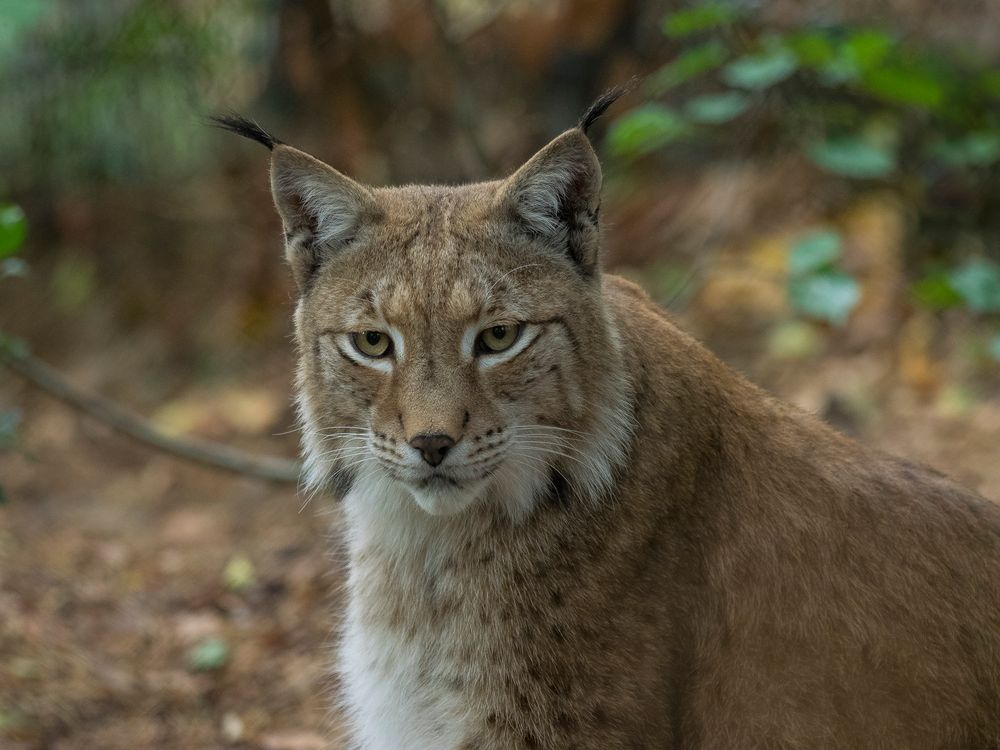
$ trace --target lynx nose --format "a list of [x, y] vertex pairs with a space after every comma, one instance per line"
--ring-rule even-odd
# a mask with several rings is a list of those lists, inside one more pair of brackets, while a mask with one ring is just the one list
[[422, 434], [415, 437], [410, 441], [410, 445], [420, 451], [425, 461], [432, 466], [436, 467], [442, 462], [450, 449], [455, 445], [455, 441], [447, 435], [443, 434]]

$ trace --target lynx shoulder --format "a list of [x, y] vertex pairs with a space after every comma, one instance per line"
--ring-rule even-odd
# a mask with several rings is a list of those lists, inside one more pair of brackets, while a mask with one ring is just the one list
[[299, 291], [294, 321], [300, 358], [297, 385], [309, 482], [342, 498], [348, 567], [338, 663], [340, 708], [355, 747], [368, 749], [883, 748], [1000, 748], [1000, 509], [938, 474], [858, 445], [747, 382], [678, 328], [639, 288], [600, 271], [600, 165], [585, 133], [589, 115], [505, 179], [467, 186], [367, 187], [237, 118], [221, 123], [272, 148], [272, 188], [285, 229], [287, 258]]

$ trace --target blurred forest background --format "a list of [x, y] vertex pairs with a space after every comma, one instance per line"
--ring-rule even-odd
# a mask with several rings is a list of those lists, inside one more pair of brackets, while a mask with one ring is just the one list
[[[993, 498], [1000, 498], [1000, 95], [1000, 3], [984, 0], [810, 0], [665, 2], [661, 0], [0, 0], [0, 357], [34, 356], [54, 366], [67, 381], [132, 409], [169, 435], [208, 439], [264, 455], [295, 457], [297, 441], [290, 401], [292, 288], [281, 259], [279, 225], [270, 204], [265, 151], [205, 125], [205, 115], [233, 110], [251, 115], [285, 140], [372, 184], [463, 181], [508, 172], [576, 118], [602, 89], [640, 74], [644, 83], [611, 111], [594, 137], [606, 165], [607, 267], [637, 279], [716, 352], [768, 388], [872, 444], [932, 464]], [[318, 498], [306, 508], [295, 488], [209, 470], [146, 448], [65, 407], [0, 367], [0, 746], [7, 748], [243, 748], [315, 750], [338, 729], [327, 725], [329, 624], [341, 568], [329, 555], [330, 501]]]

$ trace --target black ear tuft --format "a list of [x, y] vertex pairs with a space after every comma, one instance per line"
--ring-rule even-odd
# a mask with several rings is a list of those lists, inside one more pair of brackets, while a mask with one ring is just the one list
[[622, 96], [632, 91], [639, 83], [639, 77], [633, 77], [627, 82], [607, 90], [594, 101], [583, 115], [579, 121], [578, 126], [583, 132], [587, 133], [592, 124], [613, 104]]
[[268, 133], [255, 122], [234, 113], [230, 115], [216, 115], [209, 118], [210, 122], [217, 127], [234, 133], [262, 144], [270, 150], [282, 142]]

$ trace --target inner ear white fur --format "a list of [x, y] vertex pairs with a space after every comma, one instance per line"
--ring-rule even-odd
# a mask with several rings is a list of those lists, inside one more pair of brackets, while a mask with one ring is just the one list
[[566, 220], [575, 221], [579, 212], [594, 212], [599, 204], [602, 175], [598, 159], [585, 134], [580, 129], [572, 129], [560, 135], [540, 150], [505, 183], [504, 197], [511, 202], [516, 212], [528, 227], [539, 234], [550, 237], [560, 237], [570, 229]]
[[300, 286], [319, 265], [323, 254], [342, 246], [353, 237], [362, 223], [377, 214], [374, 200], [370, 190], [317, 159], [288, 146], [280, 145], [273, 150], [271, 166], [271, 185], [275, 204], [284, 226], [286, 241], [286, 255]]
[[546, 236], [553, 236], [565, 230], [560, 217], [561, 209], [567, 188], [574, 174], [568, 166], [556, 164], [552, 169], [536, 175], [517, 190], [513, 195], [515, 205], [521, 218], [535, 231]]

